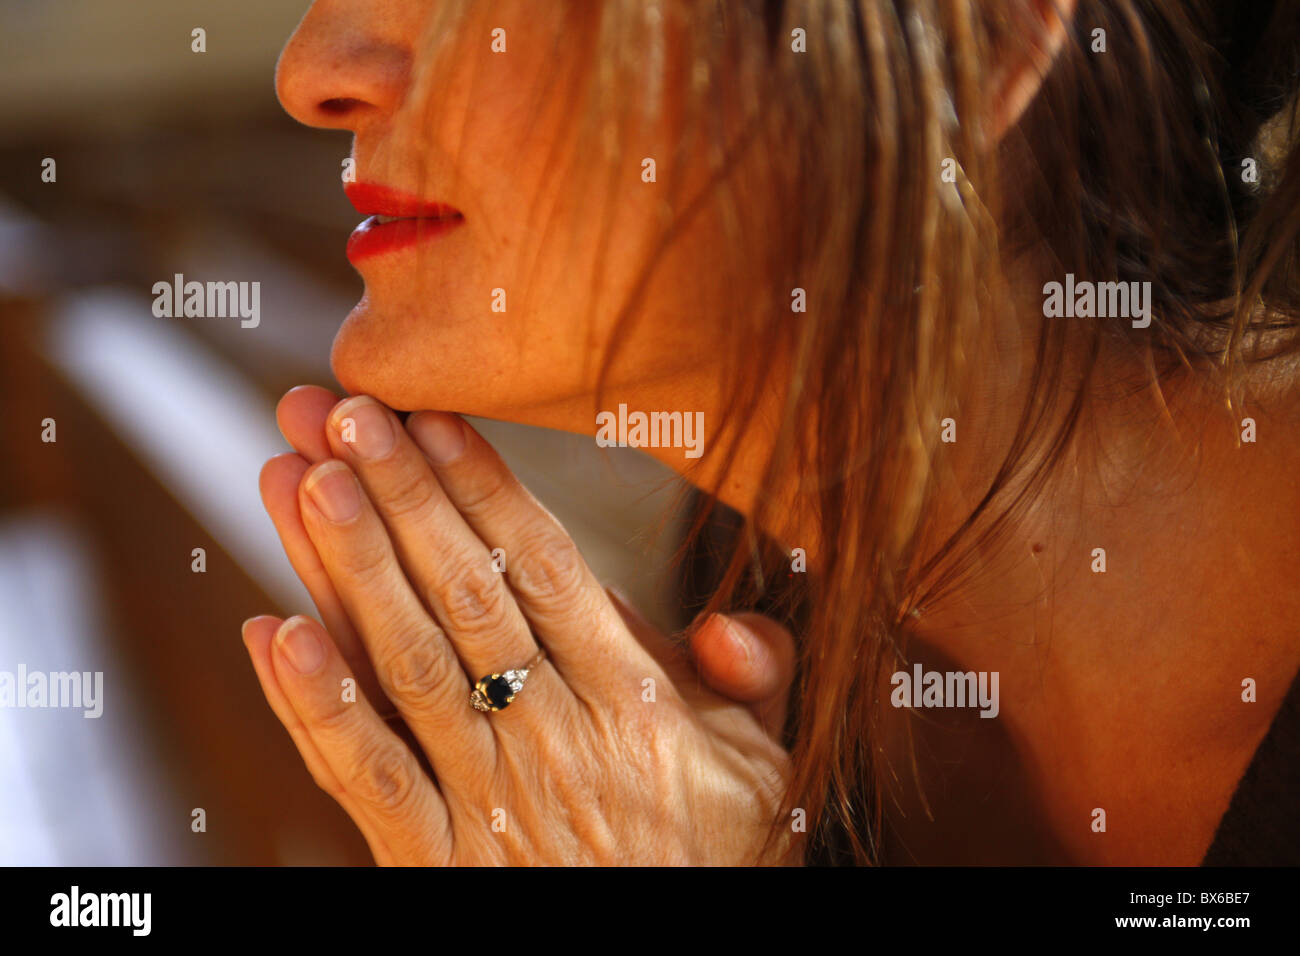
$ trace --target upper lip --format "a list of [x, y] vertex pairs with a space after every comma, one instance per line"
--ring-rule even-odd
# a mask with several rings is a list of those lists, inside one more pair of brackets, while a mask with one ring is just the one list
[[416, 218], [439, 219], [461, 217], [460, 211], [447, 204], [424, 200], [419, 197], [388, 186], [370, 183], [355, 182], [345, 184], [344, 189], [348, 198], [358, 212], [363, 215], [379, 215], [396, 218]]

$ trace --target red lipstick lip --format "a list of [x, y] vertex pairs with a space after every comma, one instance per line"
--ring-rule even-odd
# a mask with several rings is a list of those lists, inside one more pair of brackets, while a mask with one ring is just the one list
[[[416, 196], [385, 186], [366, 183], [350, 183], [345, 185], [345, 193], [359, 213], [370, 216], [350, 235], [347, 246], [347, 257], [354, 264], [373, 256], [408, 247], [444, 234], [464, 222], [464, 216], [456, 209], [446, 204], [426, 201]], [[381, 216], [394, 221], [380, 222]]]
[[386, 223], [380, 223], [377, 217], [373, 216], [361, 223], [348, 239], [346, 253], [348, 258], [354, 265], [373, 256], [409, 247], [417, 243], [431, 240], [448, 232], [465, 222], [462, 217], [435, 219], [409, 218], [399, 219]]
[[379, 215], [406, 218], [443, 219], [462, 215], [456, 208], [446, 204], [426, 201], [414, 195], [382, 185], [365, 183], [349, 183], [344, 186], [345, 193], [357, 211], [363, 215]]

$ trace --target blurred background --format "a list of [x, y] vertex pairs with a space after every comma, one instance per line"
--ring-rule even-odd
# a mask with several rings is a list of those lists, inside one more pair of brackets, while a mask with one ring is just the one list
[[[314, 613], [259, 502], [256, 475], [267, 457], [287, 449], [274, 424], [273, 404], [292, 385], [315, 382], [336, 389], [326, 361], [334, 332], [362, 291], [342, 251], [357, 218], [339, 186], [348, 136], [300, 128], [280, 110], [272, 88], [275, 57], [310, 3], [299, 0], [0, 0], [0, 606], [0, 674], [103, 671], [103, 717], [88, 720], [80, 710], [0, 706], [0, 864], [366, 864], [370, 854], [344, 814], [314, 784], [264, 700], [238, 634], [241, 621], [257, 613]], [[602, 450], [583, 437], [475, 420], [528, 485], [569, 529], [604, 582], [624, 589], [658, 624], [678, 625], [671, 557], [680, 533], [667, 514], [678, 490], [667, 471], [634, 450]], [[154, 318], [152, 285], [178, 273], [188, 280], [261, 282], [261, 324], [244, 329], [237, 319]], [[191, 52], [193, 29], [206, 31], [206, 53]]]

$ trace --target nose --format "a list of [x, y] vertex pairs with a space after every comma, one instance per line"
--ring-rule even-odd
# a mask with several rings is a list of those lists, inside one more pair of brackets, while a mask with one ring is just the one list
[[376, 0], [318, 0], [310, 8], [282, 51], [276, 70], [276, 93], [284, 109], [299, 122], [317, 128], [357, 130], [363, 125], [384, 119], [399, 107], [408, 89], [413, 55], [411, 35], [394, 17], [379, 15]]

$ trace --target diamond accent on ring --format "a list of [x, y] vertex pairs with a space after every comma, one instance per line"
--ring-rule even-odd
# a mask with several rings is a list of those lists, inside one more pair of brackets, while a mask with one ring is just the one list
[[488, 674], [478, 680], [469, 697], [469, 703], [477, 712], [494, 712], [504, 709], [515, 699], [515, 695], [521, 691], [532, 668], [545, 657], [545, 651], [540, 649], [526, 667], [510, 669], [502, 673]]

